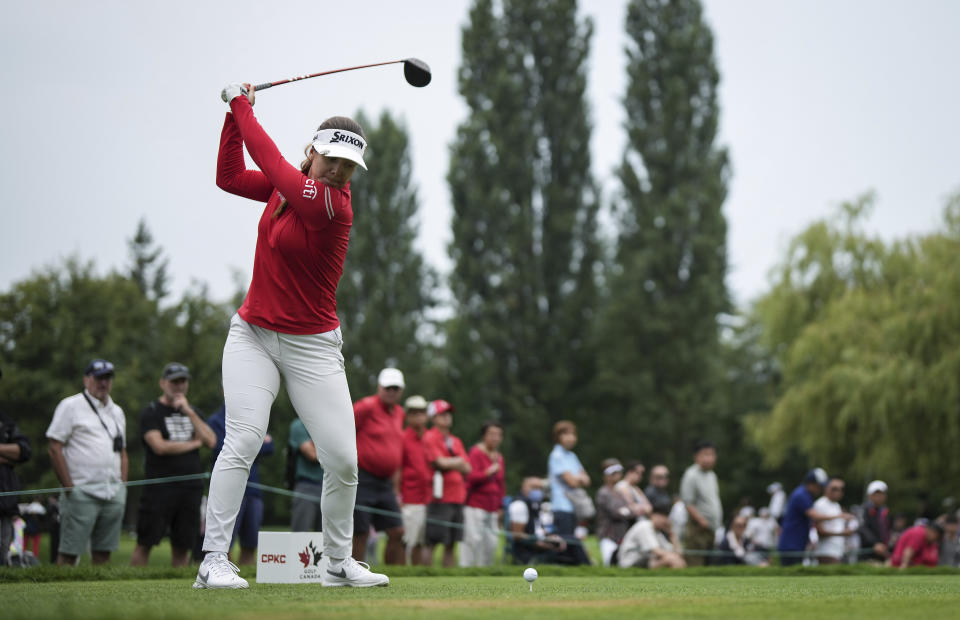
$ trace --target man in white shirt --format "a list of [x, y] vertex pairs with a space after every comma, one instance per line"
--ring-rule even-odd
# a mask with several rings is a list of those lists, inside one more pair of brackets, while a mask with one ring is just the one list
[[640, 519], [626, 533], [620, 545], [618, 553], [618, 562], [621, 569], [636, 566], [653, 569], [665, 567], [670, 568], [684, 568], [687, 564], [681, 554], [676, 552], [671, 540], [670, 521], [663, 506], [656, 506], [648, 519]]
[[851, 528], [843, 517], [844, 512], [839, 502], [843, 497], [845, 483], [840, 477], [831, 477], [828, 481], [823, 495], [814, 502], [813, 509], [819, 513], [836, 518], [816, 522], [817, 540], [815, 551], [815, 555], [820, 564], [836, 564], [841, 562], [846, 549], [846, 538], [855, 533], [857, 529], [855, 525]]
[[66, 491], [60, 495], [60, 542], [57, 564], [73, 566], [90, 543], [93, 565], [109, 562], [111, 552], [117, 548], [125, 504], [128, 463], [126, 448], [124, 411], [110, 399], [114, 372], [113, 363], [97, 358], [88, 364], [83, 377], [84, 391], [60, 401], [46, 434], [49, 441], [48, 452], [55, 472]]
[[748, 520], [747, 526], [744, 536], [749, 542], [752, 550], [764, 554], [776, 547], [777, 541], [779, 534], [779, 525], [776, 520], [772, 515], [769, 507], [761, 507], [757, 517], [753, 517]]

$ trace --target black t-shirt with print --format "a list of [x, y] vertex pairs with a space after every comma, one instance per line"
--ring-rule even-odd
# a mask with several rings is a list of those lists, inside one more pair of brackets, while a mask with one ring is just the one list
[[[157, 455], [150, 447], [143, 438], [148, 431], [159, 430], [164, 440], [172, 441], [189, 441], [195, 438], [195, 431], [189, 417], [169, 407], [158, 400], [150, 403], [140, 414], [140, 431], [145, 451], [145, 478], [152, 478], [202, 473], [203, 469], [198, 449], [174, 455]], [[202, 479], [181, 484], [202, 487]]]

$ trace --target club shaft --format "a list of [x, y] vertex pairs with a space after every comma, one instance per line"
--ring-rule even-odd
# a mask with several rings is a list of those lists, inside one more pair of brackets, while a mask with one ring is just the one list
[[254, 87], [257, 92], [275, 86], [310, 78], [336, 73], [391, 64], [395, 64], [404, 62], [404, 60], [397, 60], [395, 61], [390, 61], [357, 66], [332, 70], [306, 75], [298, 76], [273, 82], [260, 84]]

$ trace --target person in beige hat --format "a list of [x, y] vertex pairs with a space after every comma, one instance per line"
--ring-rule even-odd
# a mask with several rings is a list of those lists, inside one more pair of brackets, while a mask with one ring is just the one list
[[431, 499], [432, 468], [428, 463], [423, 439], [427, 428], [427, 401], [423, 396], [413, 395], [405, 400], [406, 426], [403, 436], [403, 448], [401, 472], [400, 495], [401, 509], [404, 531], [403, 537], [407, 564], [430, 564], [432, 559], [425, 556], [426, 512]]

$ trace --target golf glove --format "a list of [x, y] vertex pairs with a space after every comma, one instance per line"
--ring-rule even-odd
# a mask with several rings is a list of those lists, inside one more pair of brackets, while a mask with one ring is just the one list
[[233, 99], [239, 96], [245, 96], [248, 94], [248, 90], [240, 83], [230, 83], [221, 91], [221, 97], [223, 101], [229, 104]]

